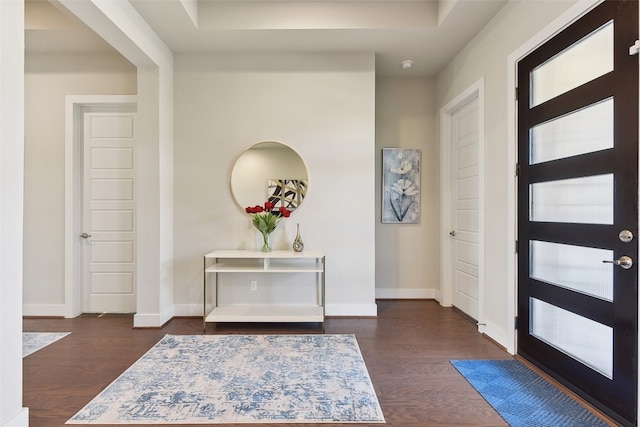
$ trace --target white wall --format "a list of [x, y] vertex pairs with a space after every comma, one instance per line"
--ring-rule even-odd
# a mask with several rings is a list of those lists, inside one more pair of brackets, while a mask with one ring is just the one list
[[24, 315], [65, 315], [64, 249], [65, 201], [65, 95], [136, 94], [136, 69], [119, 54], [28, 54], [25, 63], [25, 151], [24, 242]]
[[295, 236], [296, 223], [300, 223], [305, 249], [320, 249], [326, 251], [327, 267], [326, 285], [327, 315], [375, 315], [375, 211], [374, 207], [375, 169], [375, 91], [374, 54], [346, 55], [219, 55], [180, 55], [175, 58], [175, 291], [176, 314], [189, 315], [200, 314], [202, 305], [202, 255], [214, 249], [257, 249], [257, 233], [252, 227], [250, 219], [234, 201], [229, 188], [230, 167], [243, 150], [256, 142], [277, 141], [289, 145], [299, 153], [309, 169], [309, 191], [304, 203], [291, 218], [282, 221], [272, 236], [273, 249], [289, 248]]
[[485, 228], [487, 239], [485, 249], [486, 291], [485, 295], [486, 333], [509, 349], [513, 350], [513, 290], [515, 278], [508, 264], [514, 260], [514, 241], [509, 241], [508, 213], [515, 211], [515, 206], [508, 205], [509, 189], [513, 182], [514, 159], [508, 158], [509, 147], [508, 124], [508, 102], [515, 102], [513, 97], [514, 89], [508, 86], [507, 71], [507, 59], [509, 55], [571, 6], [576, 1], [564, 0], [545, 2], [528, 0], [507, 3], [494, 18], [439, 74], [437, 80], [437, 106], [441, 108], [484, 75], [485, 87], [485, 193], [486, 199]]
[[[376, 82], [376, 175], [375, 179], [376, 191], [375, 209], [376, 213], [376, 297], [381, 298], [434, 298], [439, 286], [439, 142], [437, 138], [437, 114], [435, 106], [435, 80], [424, 78], [379, 78]], [[381, 224], [381, 150], [388, 147], [407, 148], [417, 148], [422, 150], [421, 165], [421, 216], [419, 224]]]
[[24, 59], [24, 4], [22, 0], [0, 1], [0, 196], [0, 287], [0, 427], [28, 427], [28, 410], [22, 407], [22, 313], [21, 303], [22, 293], [22, 261], [23, 199], [24, 99], [23, 95], [24, 79], [23, 75]]

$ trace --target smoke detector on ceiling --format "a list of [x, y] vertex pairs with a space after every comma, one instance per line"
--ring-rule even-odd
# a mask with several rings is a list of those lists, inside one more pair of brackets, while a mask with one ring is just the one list
[[403, 69], [410, 69], [413, 65], [413, 61], [411, 60], [405, 60], [401, 62], [401, 65]]

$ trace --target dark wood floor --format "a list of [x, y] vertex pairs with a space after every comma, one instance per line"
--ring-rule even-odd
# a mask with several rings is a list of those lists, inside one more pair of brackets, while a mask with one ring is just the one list
[[[398, 301], [378, 300], [379, 317], [375, 319], [351, 319], [331, 318], [326, 321], [326, 333], [352, 333], [356, 335], [388, 426], [507, 426], [503, 420], [448, 362], [452, 359], [505, 359], [511, 356], [477, 332], [474, 324], [452, 309], [440, 307], [435, 301]], [[132, 315], [86, 315], [71, 319], [24, 319], [24, 332], [72, 332], [69, 336], [29, 356], [24, 359], [24, 405], [30, 409], [30, 427], [62, 427], [65, 422], [147, 351], [165, 334], [203, 334], [201, 319], [189, 318], [174, 319], [161, 329], [132, 329]], [[208, 327], [207, 334], [294, 333], [320, 333], [318, 325], [223, 325]], [[283, 424], [260, 424], [260, 426], [279, 426]]]

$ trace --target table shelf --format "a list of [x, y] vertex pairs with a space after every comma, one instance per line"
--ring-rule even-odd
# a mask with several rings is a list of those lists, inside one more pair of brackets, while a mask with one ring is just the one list
[[[324, 330], [325, 312], [325, 257], [323, 251], [305, 251], [300, 253], [291, 251], [279, 251], [265, 252], [242, 250], [218, 250], [204, 254], [203, 300], [203, 324], [205, 332], [207, 323], [222, 322], [321, 322]], [[238, 304], [222, 306], [218, 306], [219, 296], [218, 275], [229, 273], [266, 273], [273, 274], [314, 273], [318, 276], [317, 281], [319, 300], [317, 305], [256, 304]], [[210, 285], [214, 286], [216, 304], [211, 311], [207, 311], [207, 289]], [[212, 276], [214, 280], [208, 280], [208, 276]]]
[[241, 305], [237, 306], [224, 306], [214, 308], [206, 317], [205, 322], [281, 322], [285, 323], [290, 322], [324, 322], [324, 315], [322, 307], [316, 306], [299, 306], [277, 305]]
[[248, 272], [271, 273], [305, 273], [312, 272], [321, 273], [324, 271], [323, 264], [317, 263], [307, 266], [285, 265], [273, 265], [266, 267], [258, 265], [241, 265], [218, 263], [208, 267], [205, 271], [208, 273], [213, 273], [217, 272], [222, 273], [241, 273]]

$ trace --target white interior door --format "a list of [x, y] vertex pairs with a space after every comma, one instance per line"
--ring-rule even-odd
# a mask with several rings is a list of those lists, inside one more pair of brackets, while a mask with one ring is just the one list
[[453, 305], [474, 319], [479, 321], [480, 265], [480, 229], [479, 225], [480, 211], [480, 173], [479, 150], [480, 126], [478, 102], [478, 97], [474, 97], [451, 114], [451, 131], [452, 211], [451, 225], [452, 253]]
[[135, 156], [134, 113], [84, 113], [84, 162], [83, 198], [84, 202], [83, 217], [84, 231], [80, 237], [84, 239], [83, 252], [83, 312], [136, 312], [135, 293], [136, 286], [135, 273], [135, 196], [134, 190], [135, 168]]

